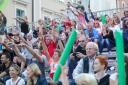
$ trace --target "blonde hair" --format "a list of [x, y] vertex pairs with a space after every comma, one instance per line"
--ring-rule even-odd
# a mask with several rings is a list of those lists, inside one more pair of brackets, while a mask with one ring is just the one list
[[95, 77], [93, 75], [85, 73], [81, 73], [80, 76], [79, 74], [75, 80], [77, 85], [97, 85], [97, 81]]
[[[41, 71], [38, 66], [37, 64], [33, 63], [28, 66], [32, 71], [33, 71], [35, 76], [37, 76], [41, 75]], [[32, 85], [32, 81], [33, 80], [29, 79], [28, 78], [27, 85]]]
[[41, 71], [38, 66], [37, 64], [33, 63], [28, 66], [34, 73], [36, 77], [37, 76], [41, 75]]
[[18, 73], [19, 76], [20, 72], [20, 68], [17, 64], [13, 64], [9, 67], [11, 68], [12, 66]]

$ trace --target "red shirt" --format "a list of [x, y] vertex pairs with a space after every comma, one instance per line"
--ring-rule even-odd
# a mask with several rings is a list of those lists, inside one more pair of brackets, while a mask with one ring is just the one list
[[55, 48], [56, 50], [56, 45], [52, 40], [48, 46], [48, 51], [50, 56], [52, 57], [54, 53]]
[[[47, 46], [50, 57], [52, 57], [56, 48], [56, 43], [53, 42], [55, 41], [51, 41], [48, 46]], [[41, 52], [43, 53], [41, 54], [46, 55], [44, 51]], [[45, 50], [45, 49], [44, 48], [44, 50]]]

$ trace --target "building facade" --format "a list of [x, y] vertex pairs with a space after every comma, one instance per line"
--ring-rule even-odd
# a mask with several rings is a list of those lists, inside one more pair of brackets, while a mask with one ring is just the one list
[[52, 18], [60, 16], [62, 16], [62, 10], [65, 9], [66, 9], [66, 4], [61, 0], [41, 0], [41, 6], [42, 4], [41, 11], [43, 17], [46, 16]]
[[[9, 1], [8, 5], [3, 12], [7, 18], [7, 23], [8, 21], [7, 26], [17, 25], [15, 24], [17, 24], [15, 19], [13, 19], [17, 17], [17, 16], [21, 17], [23, 16], [27, 16], [28, 18], [28, 20], [31, 24], [32, 20], [32, 16], [33, 17], [35, 23], [36, 21], [37, 23], [37, 20], [46, 16], [47, 17], [54, 18], [59, 16], [63, 16], [62, 15], [64, 11], [61, 11], [66, 9], [66, 2], [71, 1], [69, 2], [76, 3], [81, 0], [79, 0], [10, 0]], [[113, 11], [109, 10], [110, 9], [123, 8], [128, 7], [128, 0], [97, 0], [99, 1], [93, 0], [82, 0], [81, 1], [84, 6], [86, 11], [88, 11], [88, 7], [89, 3], [92, 11], [102, 11], [99, 13], [103, 12], [101, 13], [111, 12], [115, 12], [115, 10]], [[108, 9], [109, 11], [104, 12], [103, 10], [107, 10]], [[34, 12], [32, 14], [32, 10], [33, 8]], [[34, 1], [33, 3], [35, 4], [32, 4], [32, 1], [33, 1]], [[116, 11], [120, 11], [118, 10], [116, 10]], [[123, 10], [125, 9], [120, 9]], [[108, 5], [109, 3], [109, 7]], [[31, 15], [35, 15], [33, 16]], [[33, 6], [35, 7], [32, 7]]]
[[[28, 17], [28, 20], [31, 24], [32, 20], [32, 15], [35, 23], [36, 21], [37, 23], [37, 20], [44, 17], [45, 16], [52, 18], [54, 17], [61, 16], [62, 16], [62, 12], [61, 10], [66, 8], [66, 4], [65, 4], [61, 1], [60, 0], [9, 0], [8, 6], [7, 6], [3, 12], [7, 18], [7, 26], [13, 26], [17, 24], [16, 20], [14, 18], [18, 17], [17, 16], [21, 17], [26, 16]], [[34, 11], [32, 14], [32, 10]], [[32, 1], [33, 1], [33, 5], [32, 2]]]
[[27, 16], [29, 21], [31, 22], [32, 18], [32, 4], [31, 0], [9, 0], [9, 2], [7, 6], [3, 12], [5, 15], [7, 19], [7, 26], [11, 26], [16, 25], [16, 20], [13, 18], [20, 17]]

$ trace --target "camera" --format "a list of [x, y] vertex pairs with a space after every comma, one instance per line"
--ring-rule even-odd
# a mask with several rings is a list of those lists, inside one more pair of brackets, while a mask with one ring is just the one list
[[10, 37], [15, 35], [11, 34], [13, 33], [8, 33], [8, 37], [9, 35]]
[[76, 56], [77, 54], [77, 52], [75, 52], [74, 51], [73, 56]]

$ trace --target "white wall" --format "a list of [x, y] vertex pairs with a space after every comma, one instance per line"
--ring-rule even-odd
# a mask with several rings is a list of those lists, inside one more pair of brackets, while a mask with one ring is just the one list
[[88, 10], [89, 0], [81, 0], [82, 4], [84, 7], [86, 12], [88, 12]]
[[42, 5], [42, 9], [44, 8], [44, 9], [48, 9], [46, 10], [52, 12], [52, 14], [48, 14], [44, 11], [42, 10], [42, 13], [43, 16], [50, 16], [48, 15], [53, 16], [55, 12], [56, 13], [62, 13], [61, 10], [64, 9], [62, 10], [66, 9], [66, 5], [58, 0], [42, 0], [42, 4], [40, 5]]
[[90, 0], [90, 4], [92, 4], [90, 6], [93, 12], [94, 11], [99, 11], [103, 10], [112, 9], [116, 8], [116, 0]]
[[41, 0], [34, 0], [34, 22], [38, 21], [41, 17]]

